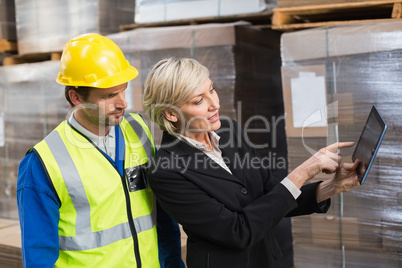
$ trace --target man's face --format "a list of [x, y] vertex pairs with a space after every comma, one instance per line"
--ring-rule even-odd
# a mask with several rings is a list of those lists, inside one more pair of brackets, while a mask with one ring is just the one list
[[86, 99], [81, 101], [81, 105], [76, 107], [75, 118], [80, 124], [92, 132], [98, 135], [103, 135], [107, 133], [110, 127], [117, 125], [121, 122], [124, 112], [127, 107], [127, 104], [125, 98], [125, 90], [127, 87], [127, 83], [125, 83], [120, 85], [108, 88], [102, 88], [91, 89]]

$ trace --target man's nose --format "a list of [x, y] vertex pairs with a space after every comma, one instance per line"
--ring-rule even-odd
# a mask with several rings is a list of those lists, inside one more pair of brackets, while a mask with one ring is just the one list
[[115, 104], [114, 103], [115, 108], [120, 109], [126, 109], [127, 107], [127, 103], [125, 97], [125, 92], [122, 92], [118, 94], [117, 97]]

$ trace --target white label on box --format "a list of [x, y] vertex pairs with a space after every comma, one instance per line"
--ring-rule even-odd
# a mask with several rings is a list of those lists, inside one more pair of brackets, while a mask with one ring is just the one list
[[291, 79], [292, 108], [293, 114], [293, 124], [295, 128], [318, 127], [327, 127], [327, 121], [325, 108], [326, 104], [326, 97], [325, 78], [322, 76], [318, 76], [313, 72], [299, 72], [299, 77]]

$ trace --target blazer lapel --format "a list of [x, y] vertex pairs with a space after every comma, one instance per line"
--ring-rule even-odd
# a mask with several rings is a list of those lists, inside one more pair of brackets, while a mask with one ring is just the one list
[[[235, 176], [231, 174], [223, 168], [217, 163], [200, 150], [175, 137], [171, 135], [164, 131], [163, 135], [161, 147], [170, 153], [173, 157], [177, 158], [176, 163], [181, 166], [181, 168], [205, 175], [235, 182], [238, 183], [242, 182]], [[232, 159], [229, 160], [232, 162]]]
[[226, 159], [226, 163], [229, 168], [234, 176], [240, 180], [243, 178], [242, 172], [243, 172], [241, 167], [243, 159], [239, 159], [240, 155], [237, 149], [238, 144], [236, 142], [236, 138], [234, 135], [234, 131], [226, 126], [222, 125], [221, 130], [220, 128], [217, 132], [221, 138], [219, 143], [219, 147], [222, 152], [222, 156]]

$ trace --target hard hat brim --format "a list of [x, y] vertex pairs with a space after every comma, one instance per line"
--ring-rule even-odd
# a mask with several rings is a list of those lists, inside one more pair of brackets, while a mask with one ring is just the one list
[[62, 85], [80, 87], [80, 86], [85, 87], [104, 88], [108, 88], [112, 87], [126, 83], [130, 81], [138, 76], [138, 70], [132, 66], [130, 64], [129, 67], [123, 71], [114, 75], [106, 77], [100, 80], [96, 81], [92, 83], [88, 83], [87, 81], [77, 81], [71, 82], [67, 79], [62, 77], [60, 73], [56, 80], [56, 82]]

